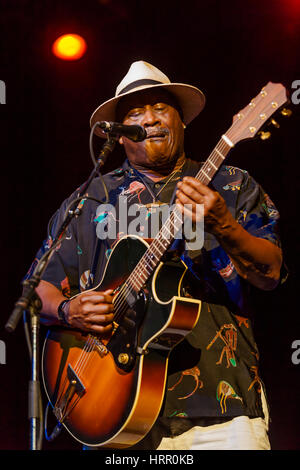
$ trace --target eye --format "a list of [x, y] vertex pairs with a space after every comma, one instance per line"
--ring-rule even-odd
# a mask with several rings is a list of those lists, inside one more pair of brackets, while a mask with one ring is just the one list
[[158, 103], [154, 106], [154, 110], [160, 112], [160, 111], [164, 111], [167, 107], [167, 105], [163, 103]]
[[136, 108], [129, 111], [129, 113], [127, 115], [128, 118], [134, 118], [140, 116], [143, 112], [143, 108]]

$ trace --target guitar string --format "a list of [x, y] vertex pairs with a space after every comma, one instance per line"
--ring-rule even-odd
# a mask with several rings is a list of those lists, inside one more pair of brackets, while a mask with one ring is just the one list
[[74, 369], [78, 375], [79, 375], [86, 366], [87, 361], [89, 357], [89, 353], [93, 350], [95, 343], [95, 339], [91, 336], [93, 335], [89, 335], [84, 347], [81, 353], [75, 366], [74, 365]]
[[88, 335], [88, 338], [79, 356], [75, 365], [74, 366], [74, 370], [78, 375], [84, 365], [84, 360], [86, 356], [87, 353], [93, 349], [93, 341], [91, 344], [91, 335]]
[[74, 371], [75, 371], [77, 375], [79, 375], [84, 364], [86, 359], [86, 356], [88, 353], [90, 349], [91, 351], [90, 335], [89, 335], [88, 339], [85, 344], [83, 349], [82, 349], [77, 361], [74, 367]]
[[88, 347], [83, 350], [80, 356], [81, 356], [80, 364], [79, 365], [74, 367], [74, 369], [77, 375], [82, 374], [86, 367], [92, 356], [90, 353], [93, 351], [96, 343], [96, 338], [91, 335], [89, 335], [89, 340], [88, 338], [86, 345], [88, 342]]
[[54, 407], [57, 407], [57, 405], [61, 398], [67, 382], [67, 375], [66, 375], [63, 382], [60, 393], [58, 393]]

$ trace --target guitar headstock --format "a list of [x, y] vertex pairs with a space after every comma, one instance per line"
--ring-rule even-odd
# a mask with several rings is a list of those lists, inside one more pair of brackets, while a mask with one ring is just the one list
[[288, 101], [286, 89], [282, 84], [269, 82], [251, 102], [234, 116], [232, 126], [226, 133], [226, 135], [234, 145], [242, 140], [254, 137], [258, 132], [269, 120], [272, 115]]

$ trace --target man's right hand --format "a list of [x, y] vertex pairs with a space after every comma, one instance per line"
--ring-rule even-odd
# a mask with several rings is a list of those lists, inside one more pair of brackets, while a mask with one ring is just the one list
[[[113, 299], [112, 290], [98, 291], [90, 290], [82, 293], [71, 299], [64, 309], [67, 322], [69, 323], [70, 327], [103, 335], [111, 331], [113, 326], [112, 324], [114, 316], [113, 313]], [[62, 324], [58, 318], [58, 307], [63, 300], [67, 300], [59, 289], [47, 281], [42, 280], [36, 290], [43, 304], [41, 315], [44, 323], [50, 326], [53, 325]]]
[[71, 327], [85, 331], [91, 331], [102, 335], [112, 331], [112, 324], [114, 316], [113, 311], [114, 307], [112, 302], [113, 298], [112, 293], [112, 289], [104, 291], [87, 291], [77, 296], [70, 301], [68, 311], [66, 318]]

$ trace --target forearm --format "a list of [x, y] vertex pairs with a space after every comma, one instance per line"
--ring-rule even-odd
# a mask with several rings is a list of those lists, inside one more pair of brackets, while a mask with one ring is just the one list
[[61, 302], [67, 298], [62, 294], [60, 290], [50, 283], [42, 280], [36, 290], [42, 302], [42, 308], [41, 315], [44, 320], [46, 324], [50, 325], [61, 324], [58, 318], [58, 307]]
[[[205, 230], [213, 234], [231, 259], [239, 275], [260, 289], [269, 290], [275, 288], [279, 281], [282, 261], [281, 249], [269, 241], [252, 235], [245, 230], [234, 218], [228, 209], [224, 200], [218, 192], [212, 190], [194, 178], [190, 177], [184, 177], [183, 181], [178, 183], [177, 197], [176, 202], [180, 210], [185, 213], [189, 214], [193, 221], [197, 221], [197, 215], [196, 208], [198, 203], [204, 205], [204, 218]], [[193, 210], [186, 209], [188, 204], [193, 206]]]
[[239, 275], [246, 280], [257, 287], [264, 290], [270, 290], [276, 287], [280, 278], [280, 270], [282, 262], [282, 256], [281, 249], [266, 239], [256, 237], [250, 234], [229, 214], [225, 223], [220, 227], [216, 226], [214, 234], [232, 261]]

